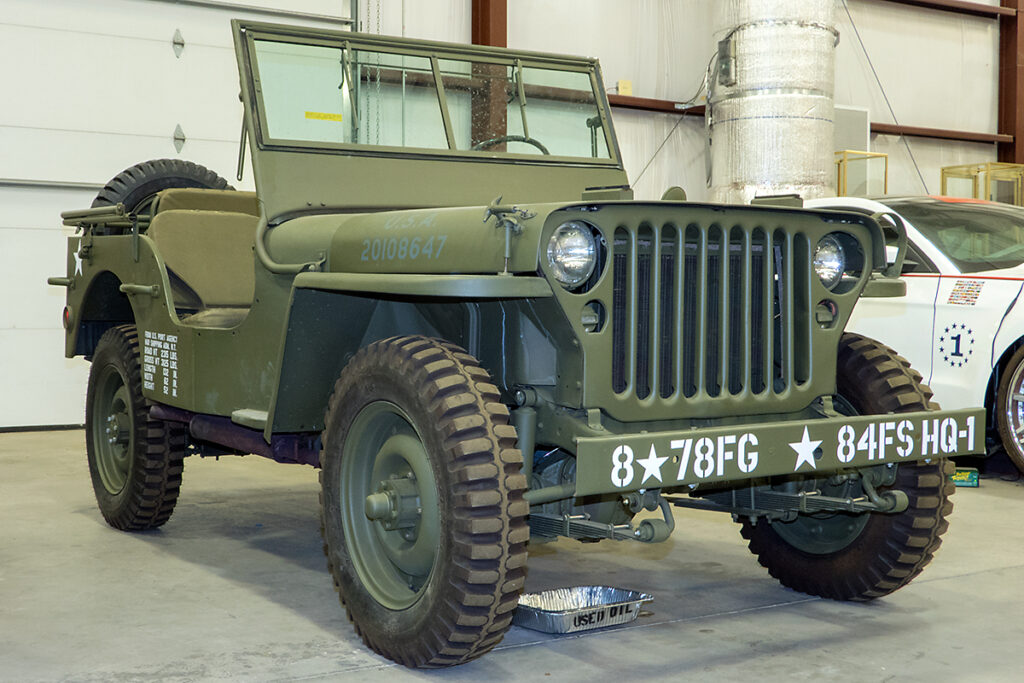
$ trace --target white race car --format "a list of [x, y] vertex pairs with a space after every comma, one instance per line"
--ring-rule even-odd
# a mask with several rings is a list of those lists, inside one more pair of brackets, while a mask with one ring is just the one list
[[938, 197], [887, 197], [878, 201], [850, 196], [806, 201], [807, 207], [852, 209], [866, 213], [897, 213], [906, 225], [908, 248], [902, 272], [907, 285], [907, 296], [895, 298], [861, 298], [846, 329], [869, 336], [894, 348], [920, 372], [944, 409], [983, 405], [988, 409], [990, 438], [1001, 445], [1018, 468], [1024, 472], [1024, 246], [1024, 208], [999, 203]]

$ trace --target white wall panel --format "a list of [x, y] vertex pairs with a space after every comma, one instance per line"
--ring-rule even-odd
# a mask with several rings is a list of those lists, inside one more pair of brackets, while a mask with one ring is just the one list
[[90, 190], [61, 190], [0, 187], [0, 302], [0, 403], [0, 427], [50, 424], [79, 424], [83, 421], [84, 392], [88, 366], [82, 359], [66, 360], [63, 356], [64, 334], [61, 322], [61, 314], [65, 301], [63, 288], [49, 287], [45, 281], [48, 276], [64, 275], [66, 271], [66, 237], [74, 231], [61, 227], [58, 213], [63, 207], [87, 205], [95, 193]]
[[[97, 132], [85, 134], [74, 131], [44, 130], [23, 130], [13, 131], [0, 125], [0, 146], [5, 152], [0, 158], [0, 178], [12, 178], [36, 180], [90, 182], [102, 185], [122, 170], [141, 161], [159, 158], [182, 158], [202, 164], [219, 173], [240, 189], [253, 189], [251, 173], [247, 173], [242, 184], [234, 180], [238, 149], [238, 140], [189, 140], [180, 154], [176, 153], [170, 137], [159, 136], [133, 136], [129, 139], [115, 133]], [[247, 160], [246, 169], [252, 168]]]
[[889, 195], [939, 194], [941, 186], [940, 171], [942, 166], [996, 161], [995, 145], [989, 144], [937, 140], [929, 138], [908, 137], [906, 141], [920, 169], [924, 185], [914, 166], [903, 140], [895, 136], [873, 135], [871, 143], [872, 151], [889, 154]]
[[600, 58], [607, 88], [613, 88], [618, 80], [632, 80], [634, 95], [662, 99], [684, 100], [692, 96], [701, 82], [715, 43], [710, 32], [714, 3], [701, 0], [569, 0], [510, 0], [508, 4], [508, 43], [510, 47], [548, 52], [561, 52]]
[[72, 231], [0, 227], [0, 291], [16, 293], [13, 297], [5, 297], [4, 305], [0, 309], [0, 329], [6, 330], [25, 329], [45, 329], [62, 331], [61, 314], [65, 301], [64, 288], [48, 286], [44, 278], [26, 281], [22, 280], [24, 273], [23, 261], [26, 254], [36, 255], [38, 260], [33, 264], [36, 270], [46, 272], [50, 276], [64, 276], [66, 269], [66, 237]]
[[[358, 18], [359, 30], [364, 32], [432, 40], [465, 43], [471, 42], [471, 0], [360, 0], [360, 9]], [[509, 0], [509, 13], [521, 0]]]
[[[688, 116], [681, 120], [676, 115], [614, 109], [613, 117], [625, 166], [637, 199], [659, 199], [670, 186], [679, 186], [686, 190], [690, 200], [701, 201], [707, 199], [705, 153], [705, 127], [702, 119]], [[657, 151], [664, 141], [664, 147]]]
[[[199, 157], [196, 148], [215, 142], [236, 150], [241, 118], [238, 81], [229, 22], [234, 13], [144, 0], [104, 0], [88, 3], [54, 0], [44, 3], [4, 0], [5, 6], [17, 5], [17, 23], [0, 22], [0, 64], [26, 64], [28, 68], [8, 70], [3, 76], [4, 93], [15, 93], [0, 110], [0, 146], [9, 153], [0, 155], [0, 177], [57, 181], [104, 182], [131, 163], [154, 157], [182, 156], [211, 166], [225, 176], [234, 166], [224, 151], [212, 158]], [[172, 145], [175, 126], [181, 125], [187, 139], [180, 156]], [[186, 38], [182, 56], [176, 58], [170, 41], [176, 29]]]
[[[685, 101], [698, 91], [715, 44], [711, 32], [714, 4], [700, 0], [559, 0], [511, 0], [508, 5], [508, 45], [516, 48], [583, 55], [600, 58], [606, 88], [613, 93], [619, 80], [630, 80], [634, 96]], [[704, 123], [700, 118], [688, 117], [669, 135], [679, 118], [673, 115], [612, 109], [622, 155], [637, 198], [656, 199], [671, 185], [683, 186], [692, 200], [707, 199]]]
[[[884, 2], [849, 1], [850, 11], [899, 122], [906, 125], [988, 132], [996, 131], [998, 58], [998, 21]], [[841, 39], [836, 52], [836, 103], [870, 107], [873, 121], [893, 122], [888, 109], [844, 9], [838, 7], [836, 13]]]
[[[204, 8], [150, 0], [46, 0], [0, 0], [0, 89], [3, 104], [0, 115], [0, 427], [82, 423], [87, 363], [63, 358], [64, 335], [60, 320], [64, 290], [44, 284], [48, 276], [65, 274], [67, 229], [61, 226], [60, 210], [88, 207], [96, 191], [6, 186], [2, 180], [91, 183], [101, 185], [128, 166], [151, 158], [178, 157], [196, 161], [231, 179], [235, 168], [241, 117], [238, 80], [229, 21], [233, 16], [337, 27], [334, 22], [288, 20], [259, 13]], [[291, 3], [247, 0], [241, 4], [280, 7], [290, 11], [348, 16], [348, 1], [300, 0]], [[180, 124], [188, 140], [179, 155], [173, 144], [173, 131]], [[171, 40], [178, 29], [186, 42], [180, 58], [175, 56]], [[252, 189], [251, 173], [237, 186]]]
[[3, 392], [0, 413], [3, 427], [84, 424], [85, 389], [88, 375], [88, 363], [79, 358], [65, 360], [63, 334], [55, 334], [52, 330], [18, 329], [14, 330], [0, 329], [0, 348], [6, 356], [0, 366], [0, 386]]
[[[515, 47], [599, 56], [609, 90], [620, 79], [632, 80], [634, 95], [677, 100], [690, 98], [701, 80], [715, 44], [711, 34], [714, 3], [695, 0], [558, 0], [509, 0], [509, 44]], [[998, 21], [869, 0], [847, 0], [851, 13], [900, 124], [996, 133], [997, 101]], [[841, 1], [836, 0], [836, 15], [841, 38], [837, 51], [836, 104], [868, 107], [873, 121], [894, 122]], [[693, 199], [707, 198], [702, 158], [704, 147], [702, 128], [685, 121], [688, 134], [677, 130], [637, 184], [637, 197], [660, 195], [660, 178], [683, 178], [680, 183]], [[911, 138], [908, 142], [931, 192], [938, 192], [941, 165], [995, 160], [995, 146]], [[626, 115], [616, 109], [620, 144], [631, 179], [635, 179], [662, 139], [657, 132], [665, 130], [665, 117], [657, 114]], [[904, 142], [892, 136], [872, 136], [874, 151], [890, 153], [890, 190], [920, 193], [924, 191]], [[985, 0], [985, 4], [998, 5], [998, 0]]]
[[[998, 21], [939, 11], [930, 11], [893, 3], [849, 0], [849, 16], [839, 3], [836, 13], [841, 40], [837, 50], [836, 103], [868, 107], [871, 121], [923, 127], [993, 133], [997, 131], [998, 71]], [[945, 141], [925, 138], [872, 135], [872, 151], [889, 154], [889, 191], [895, 194], [939, 193], [941, 166], [996, 161], [996, 145]], [[871, 61], [866, 57], [848, 17], [853, 19]], [[883, 88], [895, 115], [895, 120], [883, 96]], [[872, 62], [881, 82], [881, 88], [871, 70]]]

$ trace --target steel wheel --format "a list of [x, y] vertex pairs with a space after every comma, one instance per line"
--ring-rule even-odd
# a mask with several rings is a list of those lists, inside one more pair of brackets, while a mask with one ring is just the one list
[[1000, 381], [996, 401], [996, 421], [999, 434], [1004, 450], [1019, 470], [1024, 473], [1024, 347], [1020, 347], [1012, 356]]
[[[771, 526], [781, 538], [798, 550], [813, 555], [824, 555], [837, 552], [849, 546], [863, 532], [870, 515], [839, 512], [822, 512], [811, 514], [801, 514], [793, 521], [776, 523]], [[824, 480], [814, 479], [787, 482], [777, 488], [790, 493], [798, 493], [802, 490], [808, 491], [819, 490], [822, 495], [844, 498], [857, 498], [863, 495], [863, 489], [857, 480], [846, 477], [835, 477]], [[842, 415], [858, 415], [857, 411], [849, 401], [841, 396], [834, 396], [834, 409]]]
[[474, 358], [455, 345], [421, 337], [399, 337], [373, 343], [356, 354], [340, 374], [328, 407], [322, 439], [321, 499], [322, 531], [328, 565], [342, 602], [356, 630], [371, 649], [410, 668], [448, 666], [472, 660], [493, 648], [508, 630], [525, 578], [528, 505], [523, 498], [526, 481], [521, 473], [522, 457], [515, 448], [516, 435], [496, 388]]
[[86, 441], [89, 469], [98, 506], [106, 521], [113, 527], [124, 530], [150, 529], [164, 524], [173, 512], [180, 488], [186, 444], [184, 425], [149, 419], [149, 403], [142, 395], [138, 334], [132, 325], [113, 327], [99, 339], [92, 362], [86, 401]]
[[[906, 585], [922, 571], [940, 545], [952, 504], [948, 499], [955, 489], [948, 479], [953, 470], [952, 462], [942, 459], [905, 463], [884, 470], [893, 478], [879, 489], [892, 488], [906, 493], [909, 507], [898, 513], [837, 513], [801, 515], [791, 522], [744, 519], [741, 532], [761, 564], [783, 585], [812, 595], [841, 600], [867, 600], [886, 595]], [[836, 409], [841, 413], [871, 415], [935, 409], [930, 390], [907, 362], [888, 347], [857, 335], [844, 333], [838, 348]], [[847, 495], [860, 493], [860, 480], [840, 474], [820, 479], [801, 478], [775, 484], [782, 490], [799, 491], [801, 487], [818, 488], [828, 495]]]
[[115, 366], [106, 366], [101, 372], [97, 384], [97, 409], [93, 415], [93, 422], [92, 426], [97, 454], [96, 463], [99, 477], [105, 489], [112, 494], [117, 494], [123, 489], [129, 473], [134, 440], [132, 425], [133, 421], [131, 402], [122, 376]]
[[342, 515], [350, 556], [361, 581], [376, 600], [390, 609], [401, 609], [409, 606], [419, 597], [435, 565], [440, 534], [437, 486], [423, 442], [404, 411], [393, 403], [378, 401], [365, 407], [353, 422], [343, 451], [340, 487], [342, 492], [341, 503], [345, 508]]

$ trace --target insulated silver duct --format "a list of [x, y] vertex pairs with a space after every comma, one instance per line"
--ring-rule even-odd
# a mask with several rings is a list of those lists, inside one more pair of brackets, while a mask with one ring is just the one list
[[709, 81], [707, 120], [710, 143], [710, 195], [713, 202], [748, 203], [757, 195], [797, 193], [806, 199], [835, 194], [833, 135], [835, 46], [839, 38], [834, 24], [834, 0], [719, 0], [716, 37], [720, 42], [715, 70]]

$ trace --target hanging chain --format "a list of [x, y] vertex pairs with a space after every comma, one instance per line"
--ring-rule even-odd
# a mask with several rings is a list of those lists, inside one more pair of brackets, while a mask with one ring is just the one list
[[[380, 142], [381, 106], [381, 82], [380, 53], [377, 53], [377, 60], [376, 85], [376, 100], [375, 141], [379, 146]], [[381, 0], [376, 0], [375, 6], [376, 12], [376, 34], [381, 35]]]

